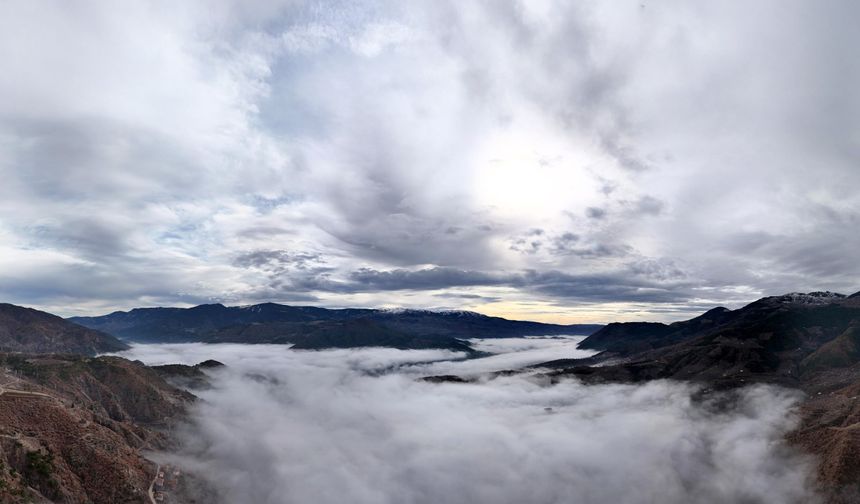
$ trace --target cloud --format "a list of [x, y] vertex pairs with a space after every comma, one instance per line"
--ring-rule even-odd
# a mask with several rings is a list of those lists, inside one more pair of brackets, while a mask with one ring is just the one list
[[635, 211], [641, 214], [658, 215], [663, 211], [664, 203], [653, 197], [646, 195], [637, 200], [632, 207], [636, 210]]
[[605, 216], [606, 218], [607, 210], [595, 207], [588, 207], [586, 210], [586, 216], [591, 219], [603, 219]]
[[[691, 309], [709, 301], [734, 306], [764, 294], [817, 289], [856, 291], [860, 267], [850, 259], [858, 246], [857, 152], [858, 111], [855, 4], [763, 1], [752, 6], [730, 3], [694, 5], [672, 0], [662, 5], [506, 1], [489, 3], [437, 2], [414, 6], [396, 2], [216, 2], [61, 5], [15, 1], [0, 5], [0, 251], [0, 289], [5, 299], [67, 314], [199, 301], [316, 300], [330, 305], [432, 303], [439, 290], [466, 287], [488, 300], [505, 295], [530, 304], [584, 302], [602, 315], [635, 298], [645, 313], [664, 314], [668, 302]], [[675, 265], [685, 278], [637, 266], [644, 262]], [[286, 251], [288, 256], [262, 258], [262, 251]], [[608, 289], [587, 279], [611, 280]]]
[[[751, 387], [737, 393], [730, 401], [693, 399], [696, 387], [680, 383], [654, 382], [647, 384], [586, 386], [571, 380], [548, 386], [535, 376], [505, 376], [468, 384], [433, 384], [415, 380], [457, 356], [448, 352], [374, 349], [295, 352], [275, 346], [204, 345], [136, 346], [127, 356], [153, 363], [182, 361], [188, 363], [214, 357], [230, 366], [214, 376], [214, 389], [202, 392], [177, 456], [163, 456], [204, 477], [223, 502], [279, 503], [284, 502], [427, 503], [506, 502], [562, 503], [573, 499], [584, 504], [608, 502], [643, 503], [781, 502], [785, 503], [818, 502], [811, 485], [812, 461], [788, 449], [782, 436], [797, 424], [792, 411], [799, 397], [794, 392], [772, 387]], [[557, 346], [558, 340], [527, 339], [516, 344], [488, 342], [486, 348], [512, 356]], [[481, 359], [463, 362], [459, 369], [485, 370]]]
[[[332, 277], [330, 268], [323, 267], [315, 268], [272, 266], [267, 262], [262, 266], [270, 271], [269, 285], [276, 291], [281, 290], [285, 293], [324, 292], [343, 294], [409, 291], [428, 292], [467, 287], [507, 287], [543, 295], [553, 299], [619, 302], [630, 301], [660, 303], [665, 302], [682, 302], [691, 296], [690, 290], [695, 286], [677, 266], [647, 261], [632, 261], [621, 270], [594, 274], [574, 275], [559, 271], [526, 270], [515, 272], [492, 272], [435, 266], [416, 270], [399, 269], [383, 270], [364, 268], [352, 272], [343, 279]], [[612, 255], [611, 251], [593, 251], [579, 250], [578, 255]], [[433, 294], [447, 296], [443, 291]], [[272, 296], [278, 296], [278, 292], [270, 292]]]
[[294, 268], [302, 270], [307, 268], [312, 265], [322, 263], [321, 254], [302, 252], [293, 252], [282, 250], [259, 250], [241, 254], [237, 256], [234, 262], [237, 266], [248, 268], [253, 267], [272, 270], [279, 272], [283, 271], [289, 268]]
[[379, 271], [367, 268], [362, 269], [352, 273], [349, 277], [351, 281], [365, 289], [377, 290], [425, 289], [429, 290], [443, 288], [482, 285], [496, 285], [506, 282], [505, 278], [482, 272], [440, 267], [436, 267], [416, 271], [402, 270]]

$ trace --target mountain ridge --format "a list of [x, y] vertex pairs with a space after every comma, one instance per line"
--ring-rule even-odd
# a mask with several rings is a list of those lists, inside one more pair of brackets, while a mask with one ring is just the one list
[[[354, 308], [332, 309], [310, 306], [293, 306], [274, 303], [228, 307], [218, 303], [188, 308], [138, 308], [95, 317], [71, 317], [70, 321], [111, 334], [121, 339], [134, 342], [283, 343], [295, 344], [300, 348], [323, 348], [320, 341], [325, 340], [325, 347], [353, 347], [357, 345], [384, 346], [393, 345], [398, 348], [439, 348], [463, 350], [462, 339], [534, 335], [589, 334], [603, 326], [593, 324], [563, 325], [511, 320], [465, 311], [441, 311], [406, 309], [376, 309]], [[336, 338], [338, 328], [351, 331], [352, 336]]]

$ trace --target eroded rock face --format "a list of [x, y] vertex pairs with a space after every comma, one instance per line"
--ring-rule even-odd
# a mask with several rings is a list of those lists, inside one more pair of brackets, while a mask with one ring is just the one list
[[39, 356], [16, 354], [0, 354], [0, 496], [0, 502], [128, 503], [148, 501], [147, 492], [155, 466], [141, 454], [142, 449], [169, 448], [169, 439], [159, 428], [180, 418], [195, 397], [166, 383], [156, 372], [140, 363], [114, 357], [91, 358], [68, 356]]

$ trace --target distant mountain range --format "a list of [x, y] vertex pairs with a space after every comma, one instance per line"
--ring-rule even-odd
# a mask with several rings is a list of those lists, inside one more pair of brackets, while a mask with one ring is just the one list
[[589, 335], [603, 326], [597, 325], [560, 325], [510, 320], [464, 311], [337, 309], [264, 303], [251, 306], [229, 307], [219, 304], [202, 305], [191, 308], [140, 308], [97, 317], [74, 317], [67, 320], [86, 327], [105, 332], [125, 341], [155, 343], [171, 342], [244, 343], [288, 343], [299, 349], [314, 349], [339, 347], [384, 346], [398, 348], [443, 348], [462, 351], [472, 350], [461, 340], [472, 338], [491, 338], [536, 335]]

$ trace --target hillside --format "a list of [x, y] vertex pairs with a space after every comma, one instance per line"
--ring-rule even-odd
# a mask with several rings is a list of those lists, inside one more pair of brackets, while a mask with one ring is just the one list
[[817, 292], [764, 298], [737, 310], [712, 310], [700, 317], [671, 325], [655, 324], [612, 324], [586, 339], [581, 346], [603, 350], [597, 357], [581, 361], [556, 361], [544, 365], [551, 381], [574, 376], [589, 383], [622, 381], [637, 382], [658, 379], [687, 380], [702, 383], [704, 393], [726, 391], [756, 383], [769, 383], [800, 389], [808, 395], [801, 407], [801, 425], [788, 436], [791, 442], [820, 457], [818, 479], [827, 490], [828, 502], [856, 502], [860, 495], [860, 466], [855, 458], [860, 449], [860, 348], [860, 293], [848, 297], [838, 294]]
[[632, 379], [675, 378], [716, 382], [723, 386], [739, 385], [752, 374], [760, 381], [769, 381], [797, 386], [819, 369], [812, 364], [826, 362], [829, 367], [849, 365], [857, 361], [852, 338], [845, 333], [860, 321], [860, 308], [852, 303], [852, 298], [828, 293], [812, 293], [807, 295], [794, 294], [764, 298], [735, 311], [722, 309], [712, 310], [699, 317], [667, 326], [617, 324], [609, 326], [584, 340], [581, 346], [605, 351], [604, 358], [622, 358], [622, 362], [599, 370], [598, 375], [629, 372]]
[[105, 352], [112, 352], [127, 349], [127, 345], [111, 335], [76, 324], [51, 314], [33, 309], [2, 303], [0, 307], [0, 352], [51, 353], [64, 353], [88, 355]]
[[155, 466], [140, 453], [145, 449], [169, 448], [170, 441], [161, 428], [181, 418], [195, 397], [168, 384], [153, 370], [142, 364], [115, 357], [90, 358], [74, 356], [0, 354], [0, 502], [14, 504], [29, 502], [55, 502], [104, 504], [123, 503], [148, 503], [147, 489], [154, 476]]

